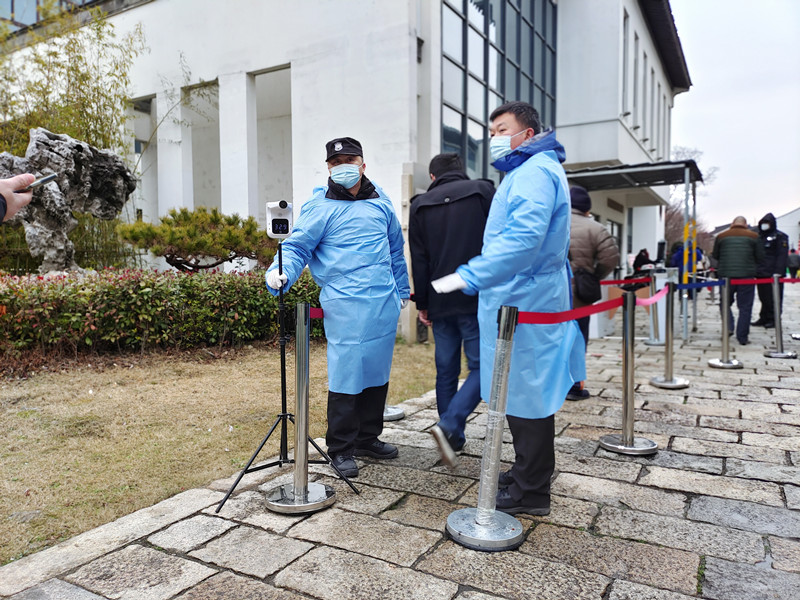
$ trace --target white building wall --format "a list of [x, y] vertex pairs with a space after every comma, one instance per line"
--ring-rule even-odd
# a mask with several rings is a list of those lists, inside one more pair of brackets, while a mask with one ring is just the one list
[[800, 250], [800, 207], [790, 212], [776, 217], [776, 222], [778, 230], [783, 231], [789, 238], [789, 244], [790, 248], [795, 248], [796, 250]]
[[[263, 217], [264, 187], [260, 177], [275, 177], [278, 190], [286, 190], [286, 164], [275, 170], [263, 163], [282, 150], [290, 150], [291, 196], [297, 212], [314, 187], [326, 182], [324, 142], [346, 134], [362, 141], [368, 176], [391, 196], [399, 213], [402, 165], [416, 160], [417, 147], [416, 124], [417, 116], [416, 27], [419, 19], [416, 0], [364, 0], [357, 5], [335, 1], [289, 2], [274, 0], [239, 0], [234, 4], [205, 0], [156, 0], [110, 17], [121, 36], [141, 22], [150, 51], [137, 58], [131, 73], [133, 98], [154, 97], [158, 121], [158, 209], [159, 216], [172, 207], [192, 205], [196, 183], [211, 173], [195, 176], [191, 149], [204, 146], [194, 142], [185, 109], [169, 100], [177, 91], [209, 81], [225, 83], [232, 96], [222, 98], [220, 119], [223, 127], [220, 142], [223, 148], [238, 147], [234, 153], [224, 152], [220, 174], [220, 204]], [[251, 107], [253, 77], [282, 67], [287, 69], [290, 103], [289, 114], [255, 117]], [[256, 183], [233, 164], [253, 159], [253, 147], [257, 156]], [[198, 200], [208, 204], [216, 191], [200, 186]], [[291, 132], [287, 139], [286, 122], [291, 121]], [[242, 84], [235, 89], [230, 87], [232, 79]], [[213, 146], [213, 140], [207, 135], [202, 139]]]

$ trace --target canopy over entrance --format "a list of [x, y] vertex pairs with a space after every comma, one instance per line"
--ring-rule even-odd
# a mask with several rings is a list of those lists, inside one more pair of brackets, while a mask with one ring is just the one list
[[579, 185], [590, 191], [648, 187], [694, 183], [698, 181], [703, 182], [702, 175], [694, 160], [670, 161], [655, 163], [645, 163], [633, 165], [624, 165], [593, 167], [566, 171], [567, 178], [574, 184]]

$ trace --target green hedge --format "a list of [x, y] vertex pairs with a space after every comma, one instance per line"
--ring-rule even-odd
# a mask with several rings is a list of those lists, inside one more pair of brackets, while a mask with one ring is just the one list
[[[187, 348], [207, 345], [240, 344], [273, 336], [277, 333], [278, 299], [267, 292], [263, 270], [240, 273], [188, 273], [109, 269], [87, 275], [71, 274], [49, 278], [38, 276], [22, 277], [0, 276], [0, 347], [4, 352], [37, 348], [42, 351], [103, 352], [131, 349], [142, 350], [158, 347]], [[319, 289], [307, 271], [284, 297], [287, 313], [287, 331], [294, 328], [294, 304], [307, 301], [313, 306], [319, 306]], [[313, 321], [312, 336], [323, 335], [321, 321]]]

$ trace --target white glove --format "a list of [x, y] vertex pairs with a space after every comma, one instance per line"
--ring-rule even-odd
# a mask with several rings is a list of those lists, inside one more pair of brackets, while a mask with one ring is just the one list
[[268, 286], [273, 289], [280, 290], [283, 286], [288, 280], [288, 276], [284, 273], [281, 273], [276, 269], [267, 273], [266, 281]]
[[467, 284], [461, 276], [457, 273], [453, 273], [438, 279], [431, 282], [432, 287], [437, 293], [442, 294], [448, 293], [467, 288]]
[[409, 299], [408, 298], [405, 298], [401, 299], [401, 310], [405, 308], [408, 304], [409, 303]]

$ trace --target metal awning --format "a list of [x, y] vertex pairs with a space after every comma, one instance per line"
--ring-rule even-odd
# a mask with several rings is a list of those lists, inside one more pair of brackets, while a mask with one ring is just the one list
[[[703, 181], [702, 174], [694, 160], [670, 161], [655, 163], [644, 163], [632, 165], [603, 166], [566, 171], [567, 178], [571, 183], [582, 186], [588, 191], [608, 190], [685, 184]], [[688, 167], [689, 178], [687, 183], [686, 174]]]

